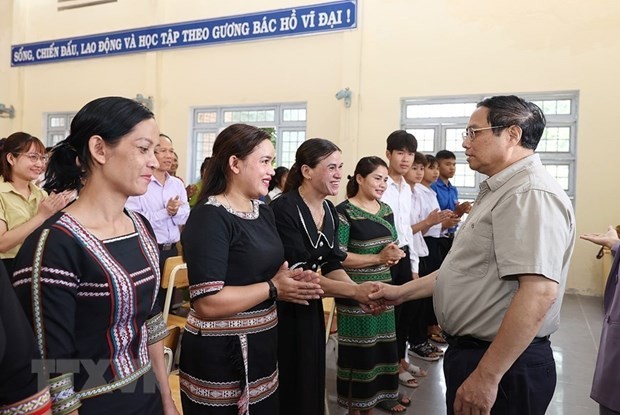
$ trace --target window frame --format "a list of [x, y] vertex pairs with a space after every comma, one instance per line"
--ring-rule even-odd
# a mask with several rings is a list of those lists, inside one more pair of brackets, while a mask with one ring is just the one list
[[[77, 112], [49, 112], [44, 114], [44, 136], [45, 138], [44, 143], [46, 147], [51, 147], [58, 143], [53, 140], [52, 135], [62, 135], [63, 137], [61, 141], [65, 139], [70, 133], [70, 126], [73, 119]], [[65, 118], [65, 127], [53, 127], [51, 124], [51, 118]]]
[[[513, 94], [521, 97], [527, 101], [544, 101], [551, 100], [555, 101], [567, 99], [571, 101], [571, 110], [569, 114], [545, 114], [547, 122], [546, 127], [570, 127], [569, 152], [551, 151], [536, 151], [544, 165], [569, 165], [568, 189], [564, 189], [574, 204], [576, 193], [577, 132], [578, 128], [579, 100], [579, 91], [556, 91], [554, 92], [543, 92], [521, 93]], [[472, 95], [433, 97], [417, 97], [401, 98], [400, 127], [405, 130], [424, 129], [435, 129], [432, 154], [436, 154], [440, 150], [446, 148], [446, 130], [450, 128], [465, 129], [470, 117], [433, 117], [407, 118], [408, 105], [424, 105], [466, 103], [477, 103], [490, 96], [499, 94], [477, 94]], [[475, 183], [473, 187], [458, 187], [460, 200], [473, 200], [477, 195], [480, 183], [486, 179], [485, 175], [475, 172]], [[463, 148], [459, 148], [455, 153], [457, 164], [467, 164]]]
[[[308, 113], [307, 104], [303, 102], [294, 102], [290, 103], [283, 103], [248, 105], [214, 106], [200, 106], [191, 108], [191, 131], [190, 152], [191, 157], [190, 170], [190, 181], [194, 182], [199, 179], [199, 169], [203, 159], [211, 154], [212, 149], [198, 149], [198, 139], [200, 133], [212, 133], [216, 135], [229, 125], [241, 122], [261, 128], [274, 128], [276, 135], [276, 166], [284, 165], [290, 168], [290, 163], [285, 163], [283, 156], [283, 146], [282, 139], [284, 132], [303, 132], [306, 140]], [[225, 122], [224, 113], [230, 111], [274, 111], [274, 121], [235, 121]], [[284, 121], [284, 110], [299, 110], [301, 109], [306, 112], [305, 120]], [[215, 123], [198, 123], [198, 114], [203, 112], [216, 112], [216, 119]]]

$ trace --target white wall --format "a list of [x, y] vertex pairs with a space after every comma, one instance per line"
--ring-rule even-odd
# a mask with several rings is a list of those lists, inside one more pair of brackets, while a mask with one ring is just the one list
[[[43, 113], [53, 111], [76, 111], [90, 99], [105, 95], [153, 95], [159, 128], [173, 137], [181, 159], [181, 171], [187, 171], [190, 110], [193, 106], [252, 104], [279, 102], [308, 102], [308, 137], [319, 136], [332, 139], [343, 148], [346, 167], [350, 171], [359, 157], [370, 154], [383, 155], [386, 135], [399, 127], [401, 98], [416, 97], [579, 90], [579, 104], [576, 206], [578, 232], [595, 231], [620, 222], [617, 204], [618, 185], [611, 179], [617, 171], [616, 155], [620, 153], [620, 141], [614, 137], [614, 125], [620, 86], [616, 69], [620, 63], [620, 2], [596, 0], [590, 2], [553, 0], [512, 2], [487, 0], [472, 2], [404, 0], [365, 0], [358, 2], [358, 28], [350, 31], [165, 51], [15, 68], [10, 68], [10, 44], [31, 42], [313, 4], [298, 0], [265, 0], [258, 2], [225, 0], [199, 1], [134, 0], [57, 13], [55, 1], [0, 1], [0, 102], [16, 106], [17, 116], [14, 120], [0, 119], [0, 136], [20, 129], [42, 135]], [[586, 294], [601, 294], [600, 262], [594, 260], [595, 247], [577, 241], [568, 288]], [[353, 90], [353, 106], [347, 110], [333, 95], [344, 86]]]

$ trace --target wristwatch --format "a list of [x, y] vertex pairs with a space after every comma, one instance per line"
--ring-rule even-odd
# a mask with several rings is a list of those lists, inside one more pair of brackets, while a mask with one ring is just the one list
[[277, 289], [273, 282], [271, 280], [267, 280], [267, 282], [269, 286], [269, 299], [274, 300], [276, 300], [278, 295]]

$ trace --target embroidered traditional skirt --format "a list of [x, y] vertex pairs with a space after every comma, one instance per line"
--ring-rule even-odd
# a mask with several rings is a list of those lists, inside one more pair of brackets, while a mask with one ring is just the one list
[[275, 305], [265, 309], [240, 313], [232, 317], [219, 320], [202, 320], [192, 309], [190, 313], [183, 338], [180, 366], [180, 382], [184, 415], [199, 414], [275, 415], [279, 413], [276, 393], [278, 386], [277, 353], [277, 313]]

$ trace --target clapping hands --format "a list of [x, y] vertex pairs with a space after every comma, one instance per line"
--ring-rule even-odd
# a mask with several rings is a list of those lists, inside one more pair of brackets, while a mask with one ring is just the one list
[[46, 198], [40, 204], [38, 209], [37, 214], [41, 216], [44, 220], [47, 219], [60, 210], [67, 206], [75, 197], [75, 191], [71, 190], [65, 190], [65, 191], [58, 193], [53, 192]]

